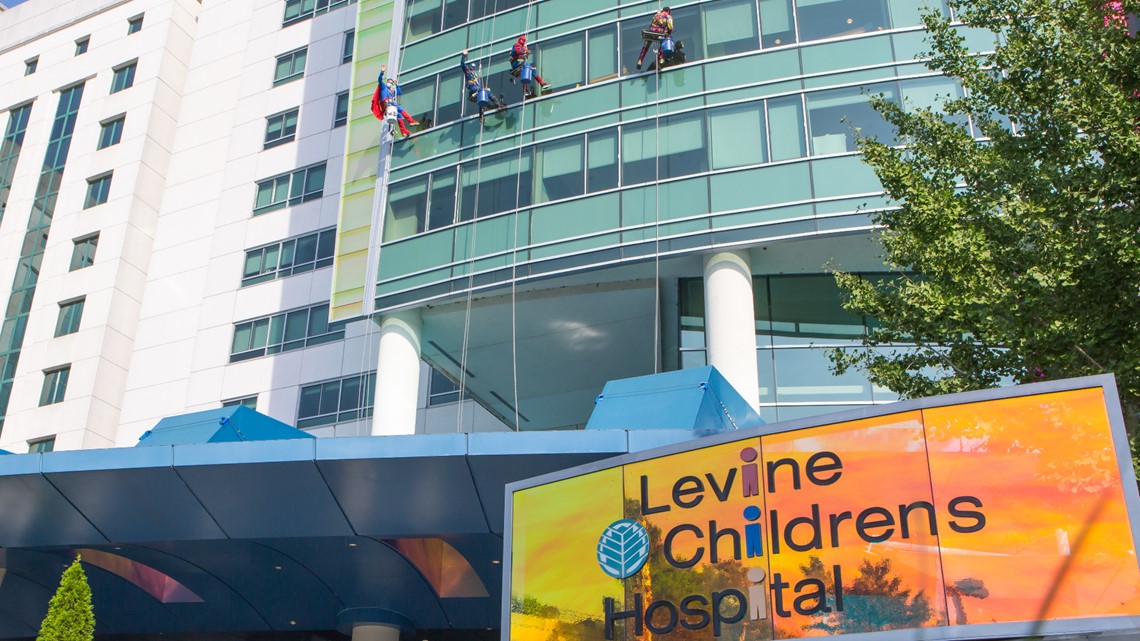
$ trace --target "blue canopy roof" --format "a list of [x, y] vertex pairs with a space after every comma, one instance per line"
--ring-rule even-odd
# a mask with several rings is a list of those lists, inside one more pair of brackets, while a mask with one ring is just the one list
[[169, 417], [160, 420], [154, 428], [144, 433], [136, 446], [178, 445], [188, 444], [291, 439], [310, 439], [315, 437], [275, 419], [240, 405], [236, 405]]
[[585, 429], [662, 430], [690, 430], [698, 434], [756, 427], [766, 424], [757, 413], [713, 366], [610, 381], [606, 383]]

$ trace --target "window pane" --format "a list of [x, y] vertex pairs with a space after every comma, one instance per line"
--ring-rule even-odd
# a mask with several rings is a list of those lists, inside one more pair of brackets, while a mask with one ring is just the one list
[[398, 103], [416, 119], [426, 124], [432, 119], [433, 104], [435, 97], [435, 76], [400, 87], [403, 92]]
[[871, 401], [870, 385], [864, 376], [857, 370], [850, 371], [841, 377], [832, 372], [828, 349], [822, 348], [774, 349], [776, 390], [776, 401], [780, 403], [805, 402]]
[[302, 388], [300, 396], [298, 418], [305, 418], [317, 416], [320, 410], [321, 385], [313, 385]]
[[456, 178], [456, 169], [448, 169], [433, 173], [432, 178], [430, 200], [430, 209], [428, 213], [427, 229], [434, 229], [452, 224], [455, 218]]
[[800, 38], [804, 41], [833, 37], [845, 36], [881, 30], [890, 27], [885, 0], [796, 0]]
[[705, 137], [705, 122], [703, 116], [698, 113], [662, 118], [658, 136], [658, 147], [660, 155], [660, 178], [669, 178], [707, 171], [708, 165]]
[[304, 263], [313, 262], [316, 258], [316, 251], [317, 235], [310, 235], [301, 238], [296, 241], [295, 253], [293, 259], [293, 265]]
[[321, 389], [320, 414], [329, 414], [338, 412], [340, 385], [340, 381], [332, 381], [322, 384]]
[[592, 192], [617, 187], [618, 183], [617, 158], [617, 130], [602, 131], [588, 134], [588, 170], [587, 174], [588, 191]]
[[466, 94], [464, 90], [462, 76], [457, 68], [453, 70], [442, 72], [439, 77], [439, 86], [436, 125], [457, 120], [461, 115]]
[[442, 5], [442, 0], [417, 0], [409, 3], [407, 30], [408, 41], [412, 42], [437, 32], [441, 31]]
[[544, 81], [548, 82], [552, 88], [574, 87], [585, 83], [585, 32], [560, 38], [539, 44], [534, 50], [541, 53], [541, 68], [538, 64], [538, 53], [532, 53], [531, 62], [539, 69]]
[[468, 4], [468, 0], [445, 0], [444, 6], [443, 25], [443, 29], [448, 29], [467, 22]]
[[590, 29], [588, 34], [589, 54], [589, 63], [588, 76], [589, 82], [597, 82], [616, 77], [618, 65], [617, 30], [616, 25], [607, 25], [609, 26]]
[[338, 127], [346, 124], [348, 115], [349, 99], [349, 93], [346, 91], [337, 94], [335, 102], [334, 113], [334, 127]]
[[771, 312], [772, 331], [775, 345], [817, 343], [824, 341], [842, 344], [863, 336], [864, 326], [862, 316], [850, 313], [843, 308], [841, 293], [834, 279], [829, 276], [805, 276], [797, 277], [770, 278]]
[[765, 127], [762, 102], [713, 109], [709, 111], [709, 121], [711, 144], [712, 166], [714, 170], [766, 162], [766, 146], [764, 136]]
[[526, 148], [521, 152], [521, 165], [518, 151], [512, 151], [485, 159], [480, 162], [467, 163], [463, 168], [463, 175], [461, 209], [461, 220], [489, 215], [531, 204], [531, 148]]
[[799, 96], [788, 97], [769, 100], [767, 104], [772, 160], [777, 161], [802, 157], [806, 155], [806, 147], [804, 139], [804, 128], [803, 107]]
[[321, 232], [318, 242], [317, 259], [319, 260], [332, 257], [335, 250], [336, 233], [332, 230]]
[[722, 0], [718, 2], [702, 5], [704, 22], [704, 34], [708, 57], [728, 55], [758, 49], [759, 45], [756, 14], [756, 5], [754, 0]]
[[308, 323], [308, 310], [299, 310], [288, 313], [285, 325], [284, 340], [286, 343], [295, 341], [304, 340]]
[[[884, 144], [894, 144], [894, 129], [871, 106], [867, 96], [859, 88], [850, 88], [808, 94], [808, 112], [812, 154], [819, 155], [855, 151], [855, 132], [870, 137], [876, 137]], [[890, 97], [895, 95], [893, 83], [870, 86], [866, 88], [867, 93], [883, 93]]]
[[309, 168], [306, 173], [305, 184], [305, 193], [307, 198], [318, 194], [323, 191], [326, 171], [326, 166], [323, 164], [316, 167]]
[[582, 137], [575, 137], [538, 146], [535, 152], [535, 161], [539, 168], [535, 202], [545, 202], [580, 195], [584, 192], [583, 159], [583, 146], [584, 141]]
[[309, 319], [308, 336], [319, 336], [329, 332], [328, 314], [329, 310], [329, 305], [322, 305], [310, 309]]
[[240, 353], [249, 350], [250, 339], [252, 335], [252, 323], [243, 323], [235, 326], [233, 339], [231, 349], [232, 354]]
[[792, 0], [759, 0], [760, 16], [762, 35], [762, 43], [764, 47], [772, 47], [790, 44], [796, 42], [795, 28], [792, 10]]
[[383, 234], [384, 241], [394, 240], [422, 232], [424, 228], [427, 200], [426, 194], [427, 178], [423, 177], [409, 181], [395, 184], [389, 188], [389, 200], [386, 212]]
[[252, 322], [252, 335], [250, 341], [250, 348], [255, 349], [264, 348], [267, 344], [268, 340], [269, 318]]

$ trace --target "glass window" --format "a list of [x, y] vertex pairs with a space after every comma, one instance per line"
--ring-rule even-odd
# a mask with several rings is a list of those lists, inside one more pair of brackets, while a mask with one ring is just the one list
[[521, 151], [511, 151], [477, 161], [465, 163], [462, 168], [460, 220], [464, 221], [530, 205], [532, 201], [531, 148], [526, 148]]
[[54, 451], [55, 437], [50, 437], [36, 440], [28, 441], [29, 448], [28, 449], [28, 453], [46, 453]]
[[884, 144], [894, 144], [894, 129], [871, 107], [867, 94], [882, 94], [894, 99], [895, 93], [893, 82], [869, 86], [863, 90], [859, 88], [838, 89], [807, 94], [808, 116], [812, 154], [821, 155], [856, 151], [855, 134], [876, 138]]
[[406, 28], [408, 41], [413, 42], [438, 32], [442, 29], [443, 0], [414, 0], [408, 3]]
[[283, 21], [283, 26], [287, 26], [342, 7], [355, 3], [357, 0], [286, 0]]
[[[679, 49], [683, 52], [686, 62], [692, 62], [707, 57], [705, 50], [705, 42], [701, 6], [694, 5], [688, 7], [672, 10], [674, 21], [675, 31], [673, 35]], [[648, 53], [646, 59], [647, 63], [652, 59]], [[645, 18], [645, 24], [647, 25], [651, 16]]]
[[769, 132], [769, 140], [771, 144], [771, 156], [773, 161], [787, 160], [806, 156], [803, 107], [801, 97], [797, 95], [768, 100], [767, 105]]
[[242, 274], [242, 287], [247, 286], [308, 271], [325, 267], [331, 265], [335, 248], [336, 233], [334, 228], [330, 228], [247, 251]]
[[222, 407], [242, 406], [252, 410], [256, 410], [258, 397], [256, 394], [250, 396], [226, 400], [222, 401]]
[[762, 101], [716, 108], [708, 110], [709, 123], [710, 147], [712, 159], [712, 169], [723, 169], [766, 162], [767, 158], [766, 152], [764, 106]]
[[112, 174], [105, 175], [91, 178], [87, 180], [88, 185], [84, 208], [90, 208], [107, 202], [112, 178]]
[[402, 92], [399, 102], [400, 106], [407, 110], [413, 117], [423, 123], [425, 128], [432, 126], [433, 122], [432, 114], [435, 97], [435, 83], [437, 79], [433, 76], [428, 78], [401, 86]]
[[825, 38], [846, 36], [882, 30], [890, 27], [885, 0], [796, 0], [799, 31], [801, 42]]
[[660, 148], [661, 178], [670, 178], [708, 171], [707, 147], [704, 116], [699, 113], [663, 117], [660, 135]]
[[773, 349], [775, 365], [776, 403], [835, 402], [872, 401], [870, 384], [859, 371], [853, 370], [839, 377], [831, 371], [830, 348]]
[[303, 77], [307, 58], [307, 48], [304, 47], [281, 55], [276, 58], [276, 62], [273, 81], [273, 85], [277, 86]]
[[[903, 107], [909, 113], [913, 113], [921, 109], [928, 108], [938, 114], [945, 116], [944, 107], [945, 102], [963, 97], [962, 88], [952, 79], [942, 76], [900, 81], [900, 89]], [[947, 118], [963, 127], [968, 127], [968, 117], [964, 114], [956, 114]]]
[[299, 112], [299, 107], [267, 117], [266, 131], [263, 148], [267, 149], [282, 144], [293, 141], [295, 137]]
[[617, 129], [588, 133], [587, 156], [587, 191], [594, 192], [618, 187], [618, 136]]
[[341, 63], [346, 63], [352, 60], [353, 56], [355, 37], [355, 30], [346, 31], [343, 38]]
[[367, 373], [330, 381], [302, 386], [299, 401], [297, 427], [303, 429], [371, 416], [374, 399], [375, 373]]
[[438, 102], [436, 116], [436, 125], [453, 121], [458, 119], [462, 116], [465, 93], [462, 75], [457, 67], [439, 74], [439, 81]]
[[468, 0], [445, 0], [443, 14], [443, 29], [445, 30], [463, 24], [467, 22], [468, 8]]
[[[629, 185], [652, 181], [657, 177], [661, 179], [676, 177], [707, 171], [708, 163], [706, 150], [704, 118], [701, 113], [691, 113], [660, 118], [660, 127], [652, 120], [624, 127], [622, 147], [623, 159], [623, 184]], [[655, 153], [659, 159], [659, 165], [656, 170], [653, 161]]]
[[256, 186], [257, 192], [255, 198], [254, 215], [260, 214], [282, 208], [288, 205], [295, 205], [322, 197], [326, 166], [324, 162], [320, 164], [297, 170], [288, 174], [259, 181]]
[[38, 56], [32, 58], [25, 61], [25, 70], [24, 75], [27, 76], [35, 73], [38, 67]]
[[428, 177], [419, 178], [394, 184], [389, 187], [388, 202], [383, 231], [383, 240], [386, 242], [413, 235], [424, 231], [428, 195], [427, 191]]
[[116, 93], [126, 89], [132, 87], [137, 64], [136, 62], [132, 62], [114, 69], [110, 94]]
[[145, 15], [141, 14], [140, 15], [133, 17], [128, 20], [128, 35], [130, 35], [141, 31]]
[[44, 378], [39, 405], [44, 406], [61, 402], [64, 400], [68, 380], [70, 371], [70, 365], [62, 367], [44, 371]]
[[121, 115], [115, 118], [102, 122], [97, 149], [101, 149], [120, 143], [123, 129], [125, 121], [125, 115]]
[[598, 82], [617, 77], [618, 65], [617, 26], [612, 24], [604, 27], [590, 29], [588, 33], [588, 70], [587, 77], [589, 82]]
[[455, 168], [450, 168], [435, 172], [431, 175], [431, 187], [427, 226], [427, 230], [435, 229], [452, 224], [455, 219], [455, 215], [457, 172]]
[[59, 311], [54, 335], [57, 337], [77, 332], [79, 328], [85, 301], [85, 297], [80, 299], [61, 303], [59, 305]]
[[344, 338], [343, 328], [333, 330], [329, 325], [328, 316], [329, 305], [325, 303], [317, 306], [282, 313], [269, 317], [250, 320], [235, 324], [231, 350], [230, 363], [315, 345]]
[[889, 3], [890, 17], [892, 27], [897, 28], [909, 26], [923, 26], [921, 16], [931, 8], [936, 9], [943, 17], [950, 18], [950, 12], [947, 3], [943, 0], [927, 0], [923, 2], [903, 2], [897, 0]]
[[792, 6], [792, 0], [759, 0], [760, 19], [762, 34], [762, 46], [766, 48], [796, 43], [796, 34]]
[[89, 47], [90, 40], [90, 36], [86, 36], [76, 40], [75, 43], [75, 56], [78, 56], [84, 54], [88, 51]]
[[553, 88], [577, 87], [585, 83], [585, 31], [540, 43], [532, 47], [531, 61], [539, 71], [545, 81]]
[[759, 43], [756, 12], [756, 4], [754, 0], [722, 0], [718, 2], [702, 4], [704, 35], [708, 57], [729, 55], [759, 49]]
[[460, 400], [460, 393], [459, 386], [444, 374], [433, 367], [430, 371], [429, 387], [428, 406], [432, 407], [454, 402]]
[[343, 126], [347, 123], [349, 103], [349, 91], [344, 91], [337, 94], [335, 100], [333, 128]]
[[69, 271], [73, 271], [93, 265], [95, 255], [98, 241], [98, 235], [96, 235], [75, 240], [70, 264]]
[[584, 193], [584, 138], [580, 136], [556, 141], [537, 146], [535, 150], [536, 179], [535, 200], [536, 204], [580, 195]]
[[864, 334], [863, 317], [847, 311], [842, 306], [843, 295], [832, 276], [813, 276], [769, 278], [770, 307], [769, 316], [775, 345], [802, 344], [817, 344], [821, 342], [829, 342], [841, 344], [857, 340]]

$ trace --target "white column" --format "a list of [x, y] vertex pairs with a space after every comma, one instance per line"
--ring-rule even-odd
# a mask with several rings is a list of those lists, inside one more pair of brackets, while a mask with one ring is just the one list
[[748, 254], [744, 252], [721, 252], [706, 258], [704, 272], [705, 317], [708, 364], [714, 366], [755, 410], [759, 411], [758, 379], [755, 340], [755, 321], [751, 269]]
[[422, 323], [419, 309], [385, 315], [380, 322], [374, 417], [372, 425], [372, 435], [414, 434], [415, 430], [419, 382]]
[[384, 624], [361, 623], [357, 623], [353, 626], [351, 637], [352, 641], [399, 641], [400, 633], [400, 628]]

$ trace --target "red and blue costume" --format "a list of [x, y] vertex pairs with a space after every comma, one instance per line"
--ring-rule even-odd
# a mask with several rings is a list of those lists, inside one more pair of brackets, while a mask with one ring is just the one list
[[371, 106], [374, 116], [383, 121], [388, 106], [395, 107], [397, 115], [397, 124], [403, 136], [411, 135], [405, 123], [413, 125], [421, 124], [396, 102], [396, 98], [402, 94], [402, 89], [393, 77], [385, 80], [384, 75], [386, 68], [382, 66], [377, 82], [377, 87], [374, 93]]

